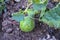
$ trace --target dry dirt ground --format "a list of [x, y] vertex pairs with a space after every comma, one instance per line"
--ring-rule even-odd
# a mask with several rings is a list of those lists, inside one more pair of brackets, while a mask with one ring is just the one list
[[[20, 8], [21, 9], [24, 10], [26, 7], [27, 0], [21, 0], [20, 2], [16, 2], [13, 0], [9, 0], [11, 1], [6, 2], [6, 8], [3, 16], [3, 20], [2, 25], [3, 25], [2, 30], [3, 30], [1, 39], [0, 40], [60, 40], [60, 30], [55, 29], [57, 30], [53, 29], [55, 28], [49, 28], [48, 25], [45, 24], [36, 20], [35, 21], [36, 26], [35, 27], [33, 31], [27, 33], [23, 32], [19, 29], [19, 23], [11, 19], [11, 14], [15, 12], [18, 12]], [[57, 4], [57, 3], [49, 1], [47, 8], [51, 9], [52, 8]], [[36, 18], [40, 17], [38, 16], [40, 15], [35, 15]]]

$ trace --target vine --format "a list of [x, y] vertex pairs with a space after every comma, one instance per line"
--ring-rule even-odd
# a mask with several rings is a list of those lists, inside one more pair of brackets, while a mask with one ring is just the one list
[[[41, 21], [47, 24], [47, 25], [49, 25], [50, 27], [58, 28], [59, 29], [60, 28], [60, 11], [59, 10], [60, 10], [60, 2], [56, 5], [56, 7], [53, 8], [53, 9], [49, 9], [49, 11], [46, 11], [47, 9], [46, 9], [47, 8], [48, 0], [45, 0], [43, 1], [43, 0], [31, 0], [31, 1], [28, 0], [29, 2], [28, 6], [26, 8], [24, 11], [23, 10], [21, 10], [19, 12], [17, 12], [12, 15], [12, 19], [16, 20], [16, 21], [20, 22], [21, 25], [20, 25], [20, 28], [22, 31], [28, 32], [34, 30], [32, 28], [34, 28], [35, 25], [34, 25], [34, 19], [38, 20], [38, 21]], [[39, 19], [34, 18], [34, 16], [35, 14], [39, 14], [40, 15]], [[24, 13], [26, 13], [27, 15], [26, 17]], [[32, 8], [29, 8], [32, 5]], [[28, 29], [29, 31], [27, 31]], [[32, 27], [30, 28], [30, 27]], [[33, 20], [33, 21], [32, 20]], [[33, 25], [32, 25], [33, 24]], [[32, 26], [31, 25], [32, 25]]]

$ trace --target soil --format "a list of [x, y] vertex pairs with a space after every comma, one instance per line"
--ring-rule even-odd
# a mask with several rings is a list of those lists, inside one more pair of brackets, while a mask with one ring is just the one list
[[[2, 28], [3, 32], [0, 32], [0, 40], [60, 40], [60, 30], [58, 29], [51, 28], [46, 24], [42, 23], [44, 22], [40, 22], [37, 20], [35, 20], [35, 25], [36, 23], [34, 30], [30, 32], [26, 33], [21, 31], [19, 28], [19, 22], [15, 22], [17, 21], [11, 19], [12, 15], [11, 17], [11, 14], [19, 11], [19, 9], [20, 9], [24, 10], [26, 7], [27, 0], [22, 0], [19, 2], [15, 2], [14, 0], [10, 0], [6, 2], [6, 9], [4, 9], [3, 20], [2, 25], [3, 27]], [[49, 0], [49, 2], [47, 6], [48, 9], [50, 9], [56, 6], [57, 3], [55, 2], [51, 2], [51, 0]], [[38, 18], [39, 16], [39, 14], [35, 15], [35, 18]]]

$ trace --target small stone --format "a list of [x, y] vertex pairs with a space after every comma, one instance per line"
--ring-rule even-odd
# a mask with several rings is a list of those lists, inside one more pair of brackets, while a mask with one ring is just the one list
[[42, 40], [46, 40], [44, 37]]
[[40, 37], [39, 40], [42, 40]]
[[2, 24], [4, 26], [8, 25], [7, 24], [7, 21], [3, 21]]
[[15, 28], [18, 30], [19, 30], [19, 28]]
[[55, 6], [51, 3], [48, 3], [47, 8], [49, 9], [51, 9]]
[[52, 38], [49, 40], [56, 40], [56, 39], [53, 35]]
[[13, 30], [14, 29], [10, 28], [6, 30], [7, 33], [11, 33]]
[[51, 38], [50, 37], [49, 33], [48, 35], [47, 33], [47, 39]]
[[20, 0], [15, 0], [15, 2], [20, 2]]

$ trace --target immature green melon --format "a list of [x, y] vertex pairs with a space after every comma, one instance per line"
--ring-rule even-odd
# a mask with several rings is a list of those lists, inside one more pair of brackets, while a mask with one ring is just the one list
[[33, 3], [38, 4], [42, 4], [46, 2], [48, 0], [32, 0]]
[[29, 32], [33, 30], [35, 26], [34, 24], [34, 20], [28, 17], [25, 17], [25, 19], [21, 21], [20, 22], [20, 27], [21, 31], [25, 32]]

